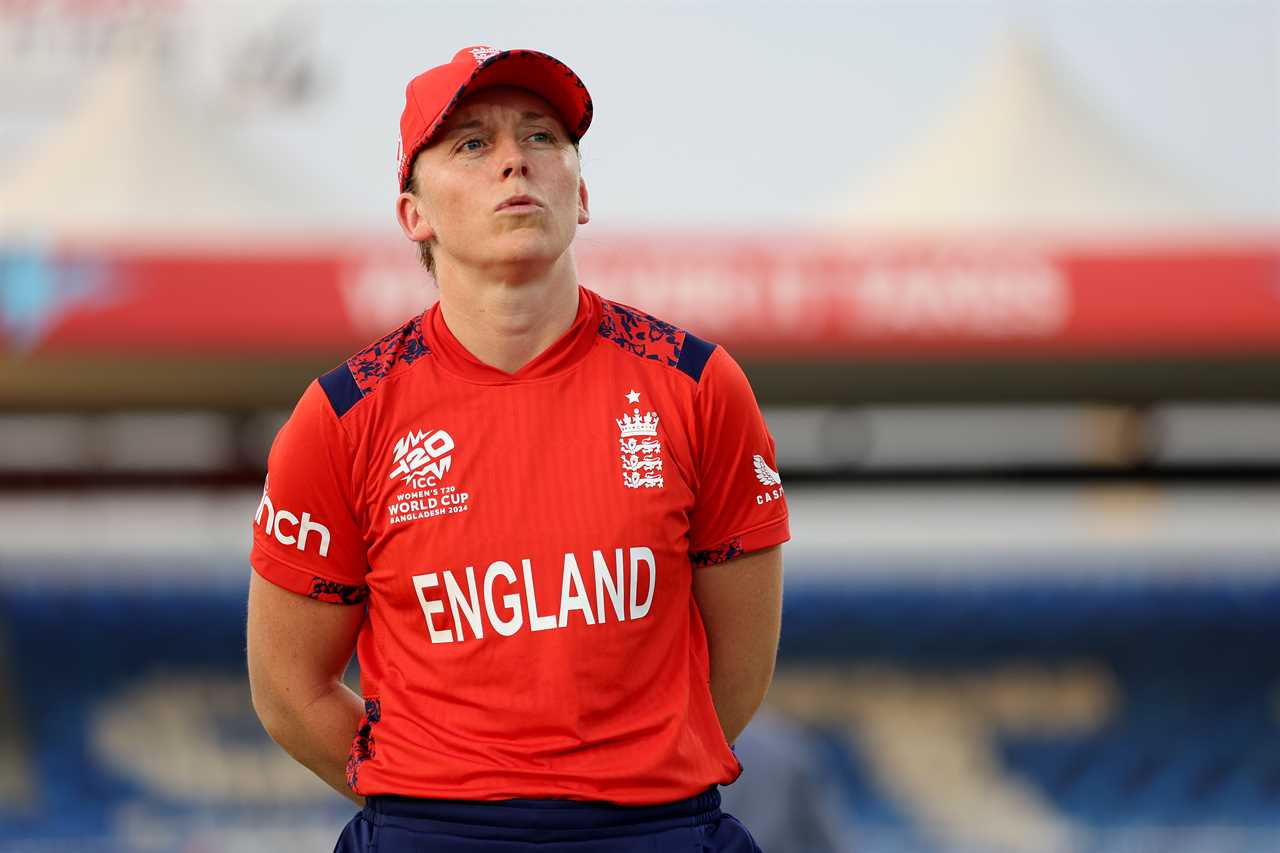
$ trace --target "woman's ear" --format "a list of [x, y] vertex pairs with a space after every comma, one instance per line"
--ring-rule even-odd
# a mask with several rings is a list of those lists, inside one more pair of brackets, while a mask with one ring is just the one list
[[396, 215], [403, 232], [411, 241], [421, 243], [435, 238], [435, 232], [428, 218], [425, 202], [417, 195], [407, 192], [402, 192], [396, 200]]
[[587, 188], [584, 179], [580, 177], [578, 194], [579, 198], [578, 215], [577, 221], [580, 226], [588, 223], [590, 219], [589, 208], [589, 197]]

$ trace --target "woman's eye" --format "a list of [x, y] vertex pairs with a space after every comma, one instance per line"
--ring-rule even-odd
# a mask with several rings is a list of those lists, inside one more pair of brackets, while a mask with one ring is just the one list
[[483, 140], [476, 138], [464, 140], [459, 147], [459, 150], [468, 151], [477, 151], [484, 145]]
[[549, 143], [553, 141], [553, 138], [551, 134], [547, 132], [540, 131], [532, 134], [529, 137], [532, 141], [537, 142]]

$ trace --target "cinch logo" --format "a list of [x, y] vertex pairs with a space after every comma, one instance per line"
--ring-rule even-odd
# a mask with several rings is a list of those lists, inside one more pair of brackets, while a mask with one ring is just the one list
[[[268, 487], [264, 483], [264, 491], [254, 519], [255, 525], [260, 524], [265, 510], [266, 517], [265, 532], [284, 545], [295, 545], [299, 552], [305, 551], [309, 535], [315, 533], [319, 535], [319, 554], [322, 558], [327, 557], [330, 544], [330, 531], [325, 525], [312, 521], [309, 512], [303, 512], [301, 518], [284, 509], [276, 510], [268, 495]], [[285, 528], [286, 523], [292, 528], [292, 533]]]
[[409, 432], [395, 444], [393, 456], [394, 466], [388, 479], [400, 478], [413, 488], [425, 488], [437, 486], [451, 466], [450, 452], [456, 447], [452, 438], [445, 430], [425, 431], [420, 430]]

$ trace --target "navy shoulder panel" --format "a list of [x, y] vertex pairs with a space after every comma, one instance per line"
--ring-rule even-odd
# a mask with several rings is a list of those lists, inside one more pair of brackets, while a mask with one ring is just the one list
[[348, 363], [344, 362], [320, 377], [318, 381], [325, 392], [337, 417], [341, 419], [363, 396], [350, 370]]
[[715, 349], [716, 345], [685, 331], [676, 368], [693, 378], [695, 382], [699, 381], [706, 364]]
[[383, 379], [431, 352], [422, 334], [422, 314], [364, 349], [320, 378], [319, 383], [325, 391], [337, 416], [342, 417], [361, 399], [373, 392]]
[[603, 315], [597, 333], [624, 351], [641, 358], [658, 362], [679, 370], [692, 378], [695, 382], [699, 381], [705, 364], [714, 350], [715, 345], [656, 317], [619, 303], [603, 300]]

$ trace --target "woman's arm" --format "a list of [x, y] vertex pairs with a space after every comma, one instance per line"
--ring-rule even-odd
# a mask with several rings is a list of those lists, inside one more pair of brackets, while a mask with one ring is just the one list
[[344, 796], [361, 806], [364, 800], [349, 789], [346, 779], [346, 759], [363, 714], [363, 700], [341, 682], [365, 613], [364, 606], [348, 606], [319, 602], [281, 588], [252, 573], [249, 590], [247, 630], [249, 675], [253, 705], [265, 729], [284, 750]]
[[694, 569], [693, 593], [699, 607], [708, 639], [711, 693], [718, 717], [728, 743], [734, 743], [763, 701], [771, 681], [779, 642], [782, 594], [781, 546], [774, 546], [733, 559], [722, 564]]

